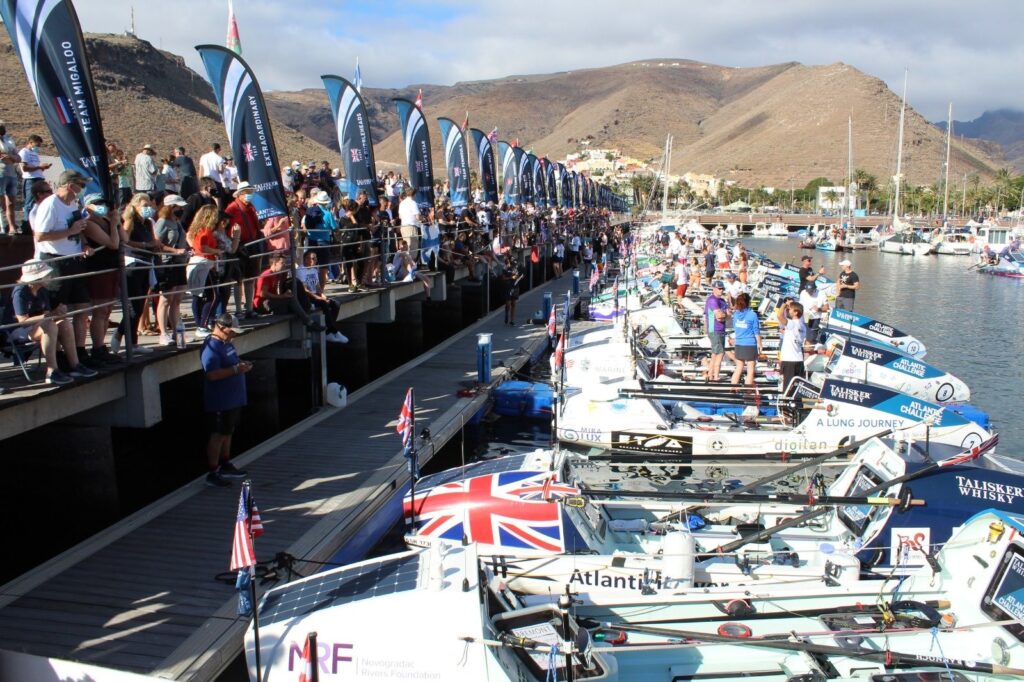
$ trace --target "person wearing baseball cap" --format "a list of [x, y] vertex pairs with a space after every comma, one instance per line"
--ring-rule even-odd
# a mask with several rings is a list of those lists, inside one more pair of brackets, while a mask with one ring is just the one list
[[808, 281], [814, 282], [820, 274], [824, 274], [825, 270], [823, 265], [816, 273], [811, 266], [812, 257], [806, 254], [801, 257], [801, 266], [799, 270], [799, 290], [803, 290]]
[[[46, 361], [46, 383], [57, 385], [71, 384], [75, 378], [87, 378], [96, 376], [98, 372], [80, 363], [72, 320], [65, 315], [66, 311], [63, 305], [53, 305], [46, 287], [48, 280], [54, 275], [54, 270], [46, 261], [31, 258], [23, 264], [19, 281], [12, 291], [12, 302], [15, 316], [29, 338], [39, 342]], [[70, 369], [67, 374], [60, 370], [57, 361], [58, 345], [62, 349]]]
[[843, 259], [839, 264], [841, 268], [841, 272], [838, 279], [838, 283], [836, 287], [837, 291], [835, 302], [837, 309], [853, 310], [854, 306], [856, 293], [860, 286], [859, 276], [852, 270], [852, 262], [847, 259]]
[[708, 337], [711, 347], [711, 356], [707, 371], [707, 378], [711, 381], [719, 381], [720, 367], [725, 351], [726, 320], [728, 307], [728, 303], [723, 296], [725, 287], [723, 281], [715, 280], [712, 285], [712, 292], [706, 300], [704, 312], [704, 321], [705, 333]]
[[247, 392], [245, 375], [254, 367], [251, 362], [240, 359], [232, 340], [242, 332], [238, 319], [230, 313], [224, 313], [216, 319], [212, 333], [203, 341], [200, 357], [205, 379], [203, 383], [204, 407], [211, 432], [206, 450], [208, 471], [205, 481], [210, 487], [229, 487], [231, 479], [244, 478], [248, 472], [236, 468], [230, 461], [232, 436], [239, 422], [242, 408], [247, 404]]

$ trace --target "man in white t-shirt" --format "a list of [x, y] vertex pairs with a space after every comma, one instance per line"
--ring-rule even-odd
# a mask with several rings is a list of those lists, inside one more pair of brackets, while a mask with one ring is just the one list
[[323, 294], [320, 284], [319, 271], [317, 265], [317, 253], [313, 250], [307, 250], [303, 256], [303, 266], [296, 269], [295, 278], [303, 287], [305, 295], [309, 303], [324, 313], [326, 330], [325, 337], [327, 341], [337, 343], [348, 343], [348, 338], [337, 329], [336, 324], [339, 312], [339, 307], [337, 303]]
[[239, 180], [238, 172], [231, 155], [226, 155], [224, 168], [221, 173], [224, 186], [226, 191], [232, 195], [237, 188]]
[[814, 280], [808, 280], [800, 294], [799, 301], [805, 312], [807, 331], [807, 340], [812, 343], [817, 343], [820, 327], [821, 318], [826, 314], [829, 308], [828, 301], [826, 294], [818, 288]]
[[730, 266], [730, 260], [731, 260], [729, 251], [723, 242], [716, 250], [716, 258], [717, 268], [720, 270], [728, 269]]
[[214, 195], [220, 199], [223, 197], [223, 179], [222, 174], [225, 164], [225, 160], [220, 154], [221, 147], [219, 143], [213, 143], [209, 151], [203, 154], [199, 160], [199, 167], [200, 177], [209, 177], [215, 182], [216, 188]]
[[409, 246], [409, 253], [414, 263], [418, 262], [420, 247], [420, 214], [419, 207], [415, 198], [415, 191], [412, 187], [405, 190], [403, 199], [399, 204], [398, 211], [400, 223], [400, 234]]
[[44, 178], [43, 171], [51, 167], [50, 163], [41, 163], [39, 155], [39, 147], [42, 143], [42, 138], [38, 135], [30, 135], [25, 146], [17, 153], [21, 163], [24, 218], [22, 228], [23, 233], [29, 233], [28, 217], [33, 205], [33, 199], [31, 189], [36, 180]]
[[734, 304], [737, 297], [742, 293], [749, 293], [748, 287], [737, 279], [737, 274], [730, 272], [725, 275], [727, 281], [726, 292], [730, 302], [730, 305]]
[[[87, 286], [87, 278], [81, 276], [86, 272], [85, 257], [92, 255], [92, 250], [85, 246], [81, 235], [87, 223], [79, 205], [78, 197], [84, 190], [90, 179], [72, 170], [62, 172], [53, 194], [41, 200], [35, 212], [32, 225], [36, 256], [52, 267], [56, 290], [51, 289], [50, 300], [54, 307], [63, 304], [70, 313], [89, 307], [91, 300]], [[79, 350], [79, 359], [85, 358], [86, 323], [87, 313], [74, 314], [73, 326], [76, 346]]]

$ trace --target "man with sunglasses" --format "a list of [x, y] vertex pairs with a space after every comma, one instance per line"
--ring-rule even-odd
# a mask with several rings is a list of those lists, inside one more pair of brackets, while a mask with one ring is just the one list
[[231, 440], [240, 418], [242, 408], [247, 404], [246, 375], [254, 366], [251, 362], [240, 359], [232, 340], [242, 332], [237, 317], [226, 312], [216, 319], [212, 333], [203, 342], [200, 359], [205, 376], [204, 387], [204, 405], [211, 431], [206, 453], [209, 470], [205, 480], [207, 485], [214, 487], [229, 487], [231, 478], [245, 478], [248, 472], [236, 468], [230, 461]]

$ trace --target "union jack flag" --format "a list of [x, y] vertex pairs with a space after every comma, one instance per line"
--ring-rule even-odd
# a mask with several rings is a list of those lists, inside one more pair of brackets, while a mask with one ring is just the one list
[[461, 170], [459, 167], [455, 167], [452, 169], [454, 177], [460, 177], [461, 175]]
[[414, 433], [414, 413], [413, 390], [410, 386], [408, 390], [400, 412], [396, 430], [402, 437], [403, 447], [408, 450], [412, 444]]
[[555, 307], [553, 305], [548, 320], [547, 328], [547, 332], [550, 339], [554, 340], [557, 334], [556, 311]]
[[418, 94], [415, 101], [415, 105], [418, 109], [423, 110], [423, 96], [422, 89], [419, 89]]
[[498, 128], [494, 127], [492, 131], [488, 134], [488, 138], [492, 144], [497, 144], [498, 140]]
[[[419, 535], [459, 541], [465, 536], [469, 542], [556, 552], [565, 551], [562, 525], [561, 506], [554, 499], [579, 494], [578, 488], [557, 482], [557, 473], [530, 471], [511, 471], [485, 475], [441, 485], [415, 497], [415, 509]], [[413, 500], [408, 496], [404, 502], [404, 513], [408, 518], [413, 510]]]
[[243, 143], [242, 148], [243, 154], [245, 161], [250, 162], [254, 161], [254, 154], [253, 147], [251, 143]]
[[250, 491], [248, 485], [242, 487], [236, 519], [232, 549], [230, 568], [233, 571], [256, 564], [253, 542], [253, 539], [263, 534], [262, 520], [254, 502], [252, 506], [252, 516], [249, 515], [249, 503]]
[[351, 157], [353, 162], [357, 162], [357, 163], [362, 161], [362, 155], [361, 150], [353, 147], [350, 151]]
[[424, 168], [424, 163], [420, 160], [415, 160], [414, 163], [415, 171], [418, 173], [422, 173]]

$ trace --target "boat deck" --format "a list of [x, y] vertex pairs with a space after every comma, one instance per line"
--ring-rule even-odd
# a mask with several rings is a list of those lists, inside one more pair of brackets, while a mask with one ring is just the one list
[[[236, 616], [237, 598], [233, 585], [215, 578], [228, 569], [239, 488], [212, 489], [198, 479], [6, 585], [0, 594], [0, 639], [7, 650], [75, 661], [178, 680], [213, 680], [241, 651], [247, 620]], [[346, 408], [327, 408], [235, 459], [238, 466], [248, 469], [266, 533], [256, 541], [256, 557], [266, 560], [281, 552], [312, 561], [326, 561], [354, 537], [380, 507], [408, 482], [407, 467], [394, 426], [408, 386], [416, 387], [418, 431], [428, 426], [434, 447], [421, 446], [423, 460], [459, 431], [487, 399], [488, 391], [458, 398], [457, 391], [475, 382], [477, 332], [493, 333], [494, 381], [499, 381], [530, 362], [548, 343], [544, 324], [506, 326], [500, 309], [440, 345], [352, 394]], [[571, 284], [568, 276], [522, 295], [518, 307], [521, 320], [540, 308], [544, 290], [553, 291], [557, 301]], [[296, 565], [305, 575], [315, 570], [313, 563]]]

